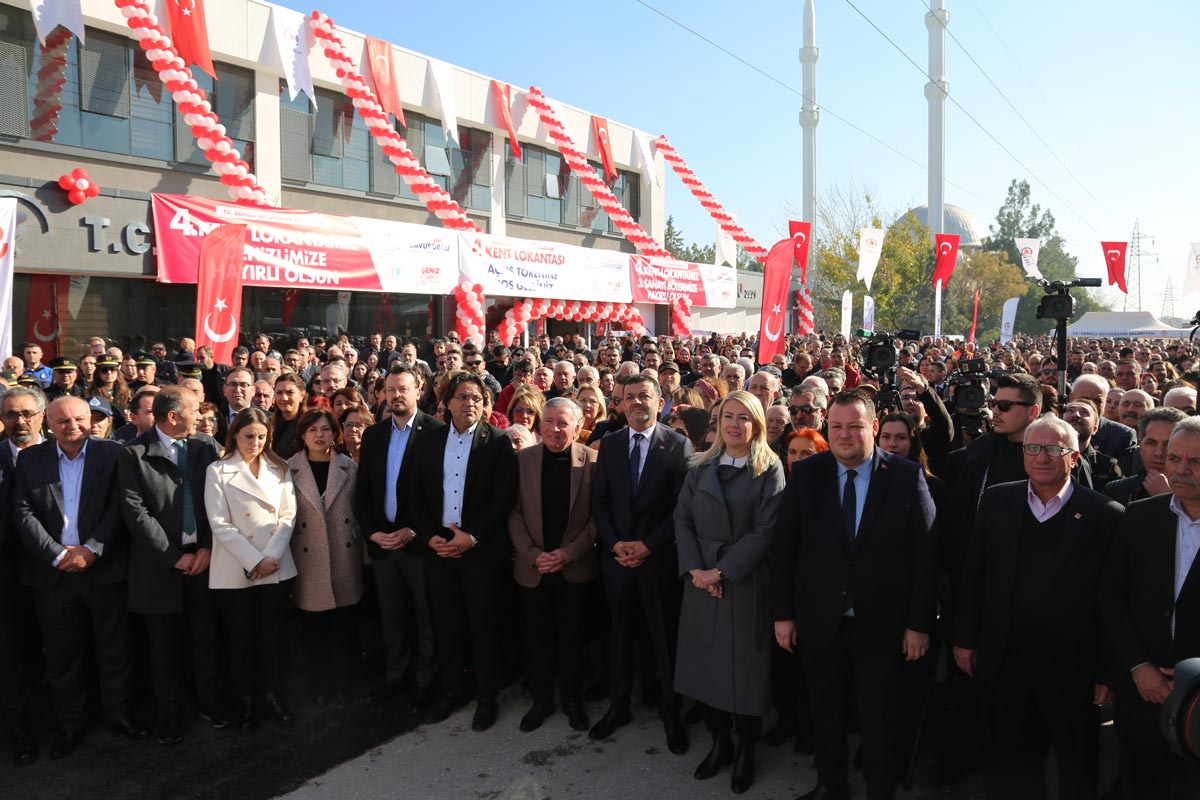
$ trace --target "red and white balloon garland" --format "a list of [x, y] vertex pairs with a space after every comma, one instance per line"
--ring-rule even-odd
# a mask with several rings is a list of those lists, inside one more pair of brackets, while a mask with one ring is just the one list
[[452, 291], [458, 303], [456, 314], [456, 322], [455, 327], [461, 341], [471, 340], [481, 346], [484, 342], [484, 332], [486, 321], [483, 306], [483, 291], [481, 285], [464, 281], [454, 287]]
[[798, 316], [797, 333], [804, 335], [812, 333], [815, 329], [815, 323], [811, 295], [811, 291], [805, 286], [798, 293]]
[[504, 319], [498, 327], [499, 341], [508, 346], [530, 320], [543, 318], [601, 323], [611, 321], [619, 322], [636, 335], [644, 335], [647, 329], [642, 315], [632, 304], [537, 298], [524, 298], [507, 311]]
[[100, 192], [100, 186], [91, 180], [86, 169], [81, 167], [63, 175], [58, 180], [58, 186], [68, 193], [68, 199], [71, 204], [76, 205], [82, 204], [86, 199], [97, 196]]
[[268, 205], [267, 195], [233, 143], [205, 95], [192, 76], [190, 69], [179, 56], [155, 15], [144, 0], [114, 0], [160, 79], [176, 103], [205, 157], [235, 200], [256, 205]]
[[768, 251], [743, 229], [715, 198], [685, 162], [663, 134], [656, 140], [656, 149], [672, 167], [678, 176], [718, 224], [748, 253], [760, 261], [764, 261]]
[[691, 336], [691, 312], [692, 300], [686, 296], [680, 296], [671, 302], [672, 334], [676, 336]]
[[61, 93], [66, 81], [67, 53], [73, 34], [61, 25], [49, 34], [39, 51], [35, 96], [33, 100], [34, 114], [30, 121], [31, 138], [37, 141], [52, 141], [58, 132], [57, 124], [61, 108]]
[[313, 11], [309, 19], [310, 27], [315, 37], [322, 43], [324, 54], [330, 61], [348, 96], [368, 128], [369, 133], [378, 140], [383, 151], [393, 163], [397, 173], [426, 206], [449, 228], [462, 231], [482, 232], [453, 198], [424, 169], [405, 141], [396, 131], [389, 117], [357, 69], [344, 44], [338, 35], [333, 21], [321, 12]]

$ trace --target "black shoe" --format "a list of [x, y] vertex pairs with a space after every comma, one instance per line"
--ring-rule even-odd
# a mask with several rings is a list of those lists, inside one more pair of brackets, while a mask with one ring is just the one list
[[607, 713], [589, 730], [589, 738], [597, 740], [610, 738], [617, 729], [629, 724], [632, 720], [629, 710], [615, 711], [610, 708]]
[[156, 736], [158, 743], [165, 746], [175, 745], [183, 740], [181, 714], [172, 712], [160, 713], [157, 727]]
[[585, 708], [579, 700], [573, 701], [565, 701], [563, 704], [563, 710], [568, 719], [569, 724], [572, 729], [576, 731], [584, 731], [588, 730], [590, 723]]
[[796, 800], [849, 800], [849, 790], [848, 785], [843, 785], [839, 787], [833, 787], [819, 783], [814, 789], [804, 794], [797, 797]]
[[533, 705], [523, 717], [519, 726], [519, 730], [523, 732], [531, 732], [540, 728], [546, 718], [555, 712], [555, 707], [553, 701], [535, 701]]
[[686, 733], [677, 713], [669, 713], [664, 720], [664, 727], [669, 751], [676, 755], [683, 755], [689, 750], [689, 744]]
[[77, 729], [75, 730], [62, 730], [57, 733], [51, 745], [49, 755], [52, 760], [59, 760], [68, 756], [76, 749], [83, 737], [83, 729]]
[[107, 720], [106, 725], [115, 732], [122, 734], [131, 738], [145, 738], [149, 736], [149, 732], [138, 724], [127, 714], [122, 714], [111, 718]]
[[402, 681], [387, 681], [367, 694], [363, 700], [369, 704], [379, 704], [387, 702], [393, 699], [399, 695], [404, 691], [404, 686]]
[[411, 712], [415, 715], [420, 716], [424, 714], [429, 710], [433, 703], [435, 694], [431, 686], [427, 686], [418, 689], [412, 700], [411, 707]]
[[471, 726], [473, 731], [478, 732], [482, 732], [488, 730], [495, 722], [497, 717], [498, 711], [497, 703], [495, 699], [482, 699], [477, 702], [477, 706], [473, 717]]
[[294, 718], [290, 711], [285, 707], [274, 693], [267, 693], [264, 698], [268, 709], [273, 717], [284, 727], [291, 727], [294, 722]]
[[441, 694], [431, 705], [425, 719], [426, 723], [439, 723], [444, 721], [460, 707], [464, 702], [462, 698], [454, 695]]
[[712, 747], [707, 755], [694, 772], [694, 778], [698, 780], [708, 780], [717, 774], [723, 766], [733, 763], [734, 757], [734, 749], [732, 740], [729, 733], [726, 731], [721, 733], [714, 732]]
[[36, 759], [37, 753], [35, 744], [26, 727], [22, 724], [12, 726], [10, 733], [13, 763], [17, 766], [26, 766], [32, 764]]
[[257, 717], [254, 702], [252, 696], [241, 699], [238, 717], [238, 726], [241, 731], [246, 732], [252, 732], [257, 726]]
[[732, 792], [736, 794], [743, 794], [753, 785], [755, 774], [755, 746], [753, 742], [746, 742], [739, 738], [734, 760], [730, 784]]
[[214, 729], [220, 730], [229, 727], [231, 723], [228, 713], [220, 704], [213, 704], [211, 705], [201, 706], [198, 710], [198, 715], [204, 720]]

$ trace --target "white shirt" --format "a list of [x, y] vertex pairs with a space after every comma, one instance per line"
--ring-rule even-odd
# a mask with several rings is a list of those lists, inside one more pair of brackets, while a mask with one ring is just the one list
[[[10, 439], [7, 443], [10, 449], [14, 466], [15, 466], [23, 449], [16, 446]], [[41, 443], [45, 440], [39, 435], [38, 439], [30, 444], [28, 448]]]
[[461, 526], [462, 520], [462, 505], [465, 488], [465, 479], [469, 458], [471, 445], [478, 422], [459, 434], [453, 424], [449, 426], [443, 461], [443, 497], [442, 526], [447, 529], [453, 524]]
[[394, 524], [398, 510], [397, 489], [398, 476], [411, 434], [413, 414], [401, 425], [396, 424], [397, 417], [392, 417], [393, 423], [390, 427], [390, 436], [386, 464], [384, 506], [385, 515], [389, 522]]
[[1027, 500], [1030, 511], [1036, 520], [1040, 523], [1046, 522], [1059, 512], [1069, 500], [1073, 493], [1075, 482], [1069, 479], [1057, 494], [1044, 504], [1037, 495], [1034, 490], [1030, 481], [1027, 485]]
[[[656, 426], [654, 423], [644, 431], [636, 431], [628, 427], [629, 435], [629, 441], [627, 455], [631, 454], [636, 443], [639, 447], [639, 466], [638, 473], [639, 479], [644, 469], [649, 450], [649, 440], [653, 433]], [[638, 442], [633, 437], [639, 433], [643, 438]]]
[[[1178, 516], [1176, 543], [1174, 597], [1178, 599], [1184, 584], [1200, 550], [1200, 520], [1192, 520], [1180, 503], [1177, 497], [1173, 496], [1169, 507]], [[1173, 638], [1175, 633], [1175, 614], [1173, 609], [1171, 624]]]

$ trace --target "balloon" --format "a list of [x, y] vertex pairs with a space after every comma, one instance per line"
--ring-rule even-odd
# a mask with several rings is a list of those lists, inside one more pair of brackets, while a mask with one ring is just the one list
[[86, 180], [88, 177], [88, 173], [86, 169], [80, 167], [73, 170], [72, 169], [71, 176], [78, 180], [82, 179]]
[[65, 191], [69, 191], [75, 187], [75, 179], [69, 174], [65, 174], [59, 177], [58, 183], [59, 187]]
[[99, 195], [100, 191], [100, 187], [96, 183], [91, 183], [84, 192], [89, 197], [95, 197]]
[[69, 201], [74, 205], [78, 205], [84, 202], [86, 198], [84, 192], [78, 189], [74, 189], [69, 192], [68, 197]]
[[90, 184], [89, 179], [83, 178], [77, 180], [75, 184], [75, 188], [85, 192], [89, 189]]

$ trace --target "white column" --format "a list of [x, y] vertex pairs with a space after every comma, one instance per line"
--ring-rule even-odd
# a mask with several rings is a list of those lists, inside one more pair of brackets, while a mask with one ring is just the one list
[[493, 130], [490, 167], [492, 180], [492, 189], [490, 203], [490, 219], [489, 232], [494, 235], [501, 236], [506, 236], [506, 221], [505, 198], [506, 184], [505, 149], [503, 135]]
[[802, 211], [804, 221], [815, 222], [816, 188], [816, 129], [819, 122], [819, 109], [816, 102], [816, 64], [819, 58], [819, 50], [815, 44], [815, 19], [814, 0], [805, 0], [803, 18], [803, 45], [799, 54], [803, 76], [803, 96], [800, 122], [803, 132], [803, 172]]
[[280, 206], [282, 172], [279, 76], [265, 69], [254, 71], [255, 81], [254, 111], [255, 115], [255, 149], [254, 170], [259, 184], [266, 192], [269, 204]]
[[944, 145], [945, 123], [945, 101], [949, 91], [949, 85], [945, 78], [945, 28], [948, 24], [949, 15], [944, 6], [944, 0], [931, 0], [930, 11], [924, 16], [929, 35], [928, 73], [931, 79], [924, 87], [924, 93], [928, 103], [928, 224], [932, 233], [944, 233], [945, 149]]

